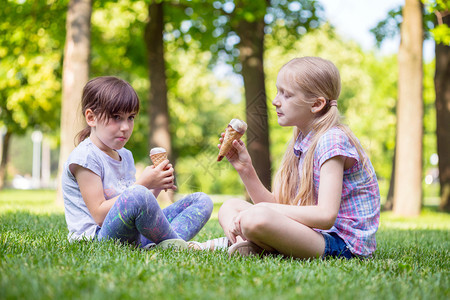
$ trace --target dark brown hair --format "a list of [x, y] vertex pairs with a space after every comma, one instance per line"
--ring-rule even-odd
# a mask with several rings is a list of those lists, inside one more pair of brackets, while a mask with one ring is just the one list
[[[110, 118], [119, 113], [129, 113], [133, 112], [138, 113], [139, 109], [139, 99], [135, 91], [127, 81], [111, 76], [105, 76], [92, 79], [86, 84], [83, 90], [81, 105], [83, 117], [87, 109], [91, 109], [97, 118], [108, 121]], [[85, 139], [90, 135], [91, 128], [88, 126], [77, 134], [77, 142], [79, 143]]]

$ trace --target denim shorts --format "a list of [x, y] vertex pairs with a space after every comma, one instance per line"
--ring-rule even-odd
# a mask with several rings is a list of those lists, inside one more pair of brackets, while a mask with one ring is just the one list
[[344, 240], [341, 238], [334, 232], [326, 233], [328, 232], [321, 232], [324, 238], [325, 242], [325, 248], [323, 256], [323, 258], [333, 257], [336, 258], [343, 258], [350, 259], [354, 257], [355, 257], [352, 253], [348, 248]]

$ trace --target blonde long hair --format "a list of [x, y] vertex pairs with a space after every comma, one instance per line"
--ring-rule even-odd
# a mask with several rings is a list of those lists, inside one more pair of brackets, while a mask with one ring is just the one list
[[293, 148], [300, 131], [297, 127], [294, 127], [293, 136], [284, 155], [279, 169], [275, 177], [274, 192], [275, 197], [278, 203], [296, 205], [315, 205], [313, 172], [314, 162], [314, 153], [318, 142], [320, 138], [325, 132], [334, 127], [338, 127], [349, 137], [350, 141], [356, 148], [361, 159], [363, 150], [357, 139], [348, 127], [341, 123], [340, 116], [337, 106], [330, 106], [330, 100], [337, 100], [339, 96], [341, 87], [339, 71], [333, 63], [327, 60], [316, 57], [304, 57], [292, 59], [279, 70], [287, 73], [292, 82], [305, 96], [304, 102], [308, 104], [312, 104], [320, 97], [326, 98], [327, 103], [312, 124], [312, 130], [314, 134], [304, 160], [303, 165], [301, 179], [298, 170], [299, 159], [294, 153]]

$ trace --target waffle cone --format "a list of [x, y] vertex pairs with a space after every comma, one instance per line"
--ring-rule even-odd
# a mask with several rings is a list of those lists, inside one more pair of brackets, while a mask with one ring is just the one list
[[244, 135], [234, 129], [229, 125], [226, 130], [223, 142], [222, 143], [220, 148], [219, 155], [217, 161], [221, 161], [226, 154], [232, 149], [232, 143], [234, 140], [238, 140]]
[[164, 153], [158, 153], [150, 155], [151, 160], [154, 165], [157, 166], [165, 160], [167, 159], [167, 152], [162, 152]]

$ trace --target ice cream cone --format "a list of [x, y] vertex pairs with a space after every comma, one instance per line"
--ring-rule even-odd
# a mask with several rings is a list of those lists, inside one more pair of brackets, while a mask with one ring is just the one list
[[154, 147], [156, 148], [152, 148], [150, 152], [150, 157], [152, 162], [155, 166], [155, 167], [157, 166], [166, 159], [167, 159], [167, 150], [161, 147]]
[[245, 132], [247, 128], [247, 124], [244, 122], [238, 119], [233, 119], [227, 127], [223, 141], [221, 145], [217, 161], [221, 161], [226, 154], [232, 149], [232, 143], [234, 140], [238, 140], [242, 137]]
[[151, 160], [155, 167], [157, 166], [165, 160], [167, 159], [167, 152], [163, 152], [165, 153], [158, 153], [150, 155]]
[[[165, 160], [168, 158], [166, 149], [160, 147], [155, 147], [157, 148], [152, 148], [150, 152], [150, 158], [155, 167], [156, 167]], [[167, 189], [164, 190], [167, 192]]]

